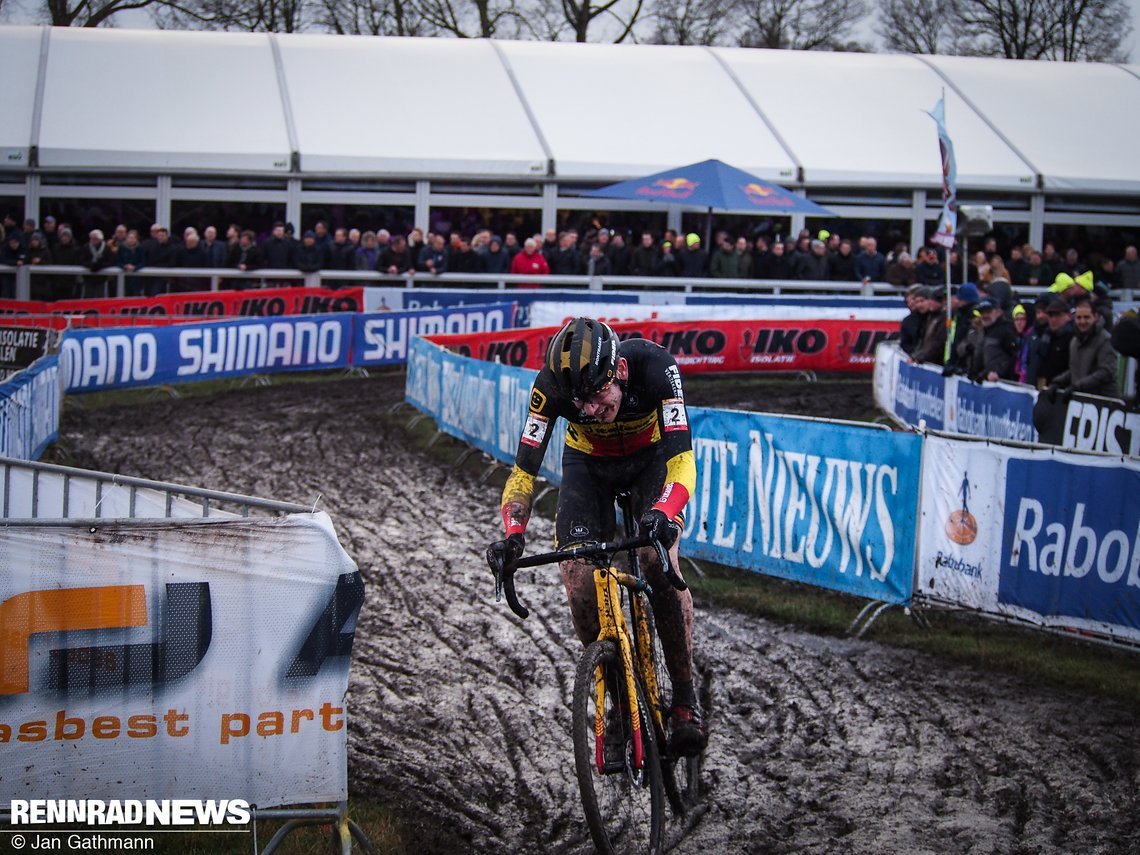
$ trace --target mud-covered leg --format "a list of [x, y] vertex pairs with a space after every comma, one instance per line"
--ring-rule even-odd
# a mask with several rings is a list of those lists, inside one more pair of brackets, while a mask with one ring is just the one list
[[560, 563], [561, 576], [566, 592], [572, 620], [576, 633], [583, 644], [589, 644], [597, 639], [600, 629], [597, 610], [597, 602], [594, 578], [594, 566], [586, 560], [577, 559]]
[[[692, 685], [692, 643], [693, 611], [691, 591], [678, 591], [666, 580], [654, 549], [644, 548], [638, 552], [645, 575], [654, 591], [652, 602], [656, 628], [664, 649], [666, 664], [675, 693], [683, 687]], [[674, 567], [678, 566], [679, 550], [675, 542], [668, 552]], [[693, 703], [688, 699], [674, 697], [673, 703]]]

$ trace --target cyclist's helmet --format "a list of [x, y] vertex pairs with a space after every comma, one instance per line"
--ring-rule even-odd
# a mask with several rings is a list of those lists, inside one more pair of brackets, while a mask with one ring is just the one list
[[581, 317], [568, 322], [553, 338], [547, 350], [546, 367], [552, 372], [558, 392], [568, 398], [578, 400], [587, 400], [615, 378], [618, 354], [618, 337], [608, 325], [597, 320]]

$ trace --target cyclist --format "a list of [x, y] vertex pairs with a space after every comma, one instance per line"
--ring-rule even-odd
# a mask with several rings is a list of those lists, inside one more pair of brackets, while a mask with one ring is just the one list
[[[590, 318], [576, 318], [565, 325], [549, 343], [544, 366], [533, 383], [529, 408], [512, 471], [503, 489], [501, 512], [506, 537], [489, 548], [501, 560], [517, 560], [523, 552], [537, 474], [559, 416], [567, 421], [562, 481], [556, 515], [556, 548], [607, 540], [615, 531], [615, 491], [630, 490], [639, 520], [639, 534], [654, 536], [668, 549], [674, 567], [678, 567], [678, 539], [684, 523], [683, 509], [695, 487], [696, 470], [680, 375], [676, 362], [663, 347], [643, 339], [620, 341], [609, 325]], [[653, 592], [653, 610], [672, 685], [668, 746], [677, 755], [696, 756], [708, 741], [692, 682], [692, 598], [690, 592], [676, 590], [667, 582], [654, 549], [642, 548], [641, 560]], [[593, 566], [587, 559], [573, 559], [559, 564], [575, 630], [584, 645], [593, 642], [599, 634]]]

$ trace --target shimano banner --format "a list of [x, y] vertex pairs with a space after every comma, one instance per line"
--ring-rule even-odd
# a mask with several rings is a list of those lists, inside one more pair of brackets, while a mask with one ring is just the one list
[[396, 312], [383, 312], [353, 316], [352, 365], [357, 366], [403, 364], [407, 359], [411, 341], [415, 336], [442, 334], [473, 334], [505, 330], [516, 326], [516, 303], [491, 303], [442, 309]]
[[73, 330], [64, 335], [61, 351], [71, 359], [65, 382], [66, 391], [75, 393], [160, 385], [283, 371], [326, 369], [348, 367], [353, 315], [342, 313], [333, 315], [289, 317], [189, 324], [174, 326], [108, 330]]
[[1140, 642], [1140, 503], [1140, 462], [1119, 457], [1035, 450], [927, 436], [924, 454], [917, 596], [1023, 620], [1044, 626], [1070, 628]]

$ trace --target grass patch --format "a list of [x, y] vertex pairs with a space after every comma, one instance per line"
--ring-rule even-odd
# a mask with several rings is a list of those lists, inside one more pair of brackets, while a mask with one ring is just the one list
[[[1136, 653], [1026, 627], [1000, 623], [966, 612], [922, 610], [929, 626], [924, 629], [900, 608], [892, 608], [883, 613], [865, 637], [877, 642], [917, 650], [985, 670], [1016, 675], [1032, 682], [1041, 682], [1080, 693], [1114, 698], [1140, 707], [1140, 657]], [[704, 577], [690, 572], [685, 576], [696, 596], [720, 606], [834, 636], [844, 635], [866, 601], [856, 598], [747, 571], [700, 562]]]

